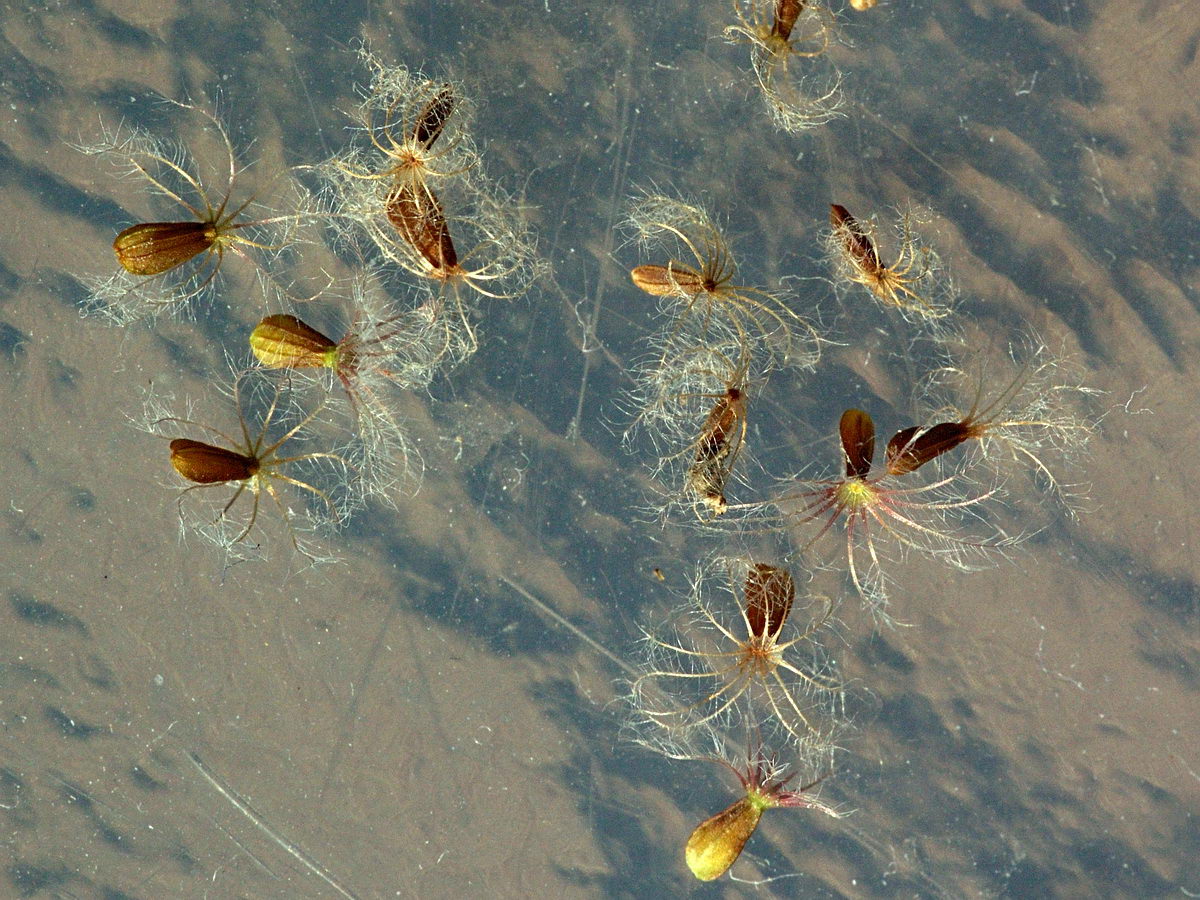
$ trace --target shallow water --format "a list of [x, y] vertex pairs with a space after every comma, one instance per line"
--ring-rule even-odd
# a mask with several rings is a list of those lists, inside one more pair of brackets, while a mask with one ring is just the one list
[[[637, 663], [638, 625], [662, 616], [702, 555], [737, 543], [646, 520], [647, 459], [620, 446], [630, 367], [659, 323], [626, 274], [639, 252], [612, 232], [631, 193], [650, 186], [698, 197], [721, 218], [753, 281], [789, 276], [801, 301], [829, 301], [817, 240], [831, 201], [880, 211], [914, 201], [937, 211], [929, 233], [968, 297], [962, 310], [985, 340], [1008, 341], [1029, 325], [1079, 359], [1107, 414], [1078, 471], [1091, 486], [1077, 522], [1034, 495], [1014, 498], [1015, 527], [1043, 530], [1000, 565], [965, 574], [919, 557], [898, 561], [892, 612], [911, 627], [877, 630], [851, 599], [840, 612], [843, 665], [856, 680], [855, 727], [821, 796], [856, 812], [838, 821], [804, 811], [771, 811], [732, 872], [761, 886], [721, 880], [708, 893], [793, 896], [1194, 896], [1200, 893], [1199, 610], [1193, 546], [1196, 416], [1174, 411], [1197, 392], [1200, 115], [1193, 100], [1200, 32], [1187, 2], [900, 2], [845, 17], [844, 41], [830, 51], [846, 78], [847, 116], [797, 137], [773, 131], [745, 70], [746, 50], [721, 41], [726, 2], [582, 5], [539, 1], [344, 5], [342, 14], [288, 4], [260, 14], [229, 3], [70, 3], [2, 13], [0, 242], [1, 496], [0, 779], [6, 894], [37, 897], [672, 896], [694, 889], [680, 849], [695, 824], [733, 800], [716, 767], [663, 761], [621, 740], [616, 664], [544, 613], [532, 595], [625, 662]], [[263, 311], [244, 271], [197, 320], [118, 329], [78, 316], [79, 276], [106, 270], [114, 231], [148, 211], [136, 189], [69, 148], [105, 122], [162, 120], [149, 96], [218, 97], [237, 144], [262, 166], [314, 163], [340, 147], [360, 70], [352, 47], [364, 33], [385, 59], [466, 79], [480, 104], [477, 128], [491, 173], [522, 190], [553, 273], [522, 299], [483, 305], [480, 353], [403, 409], [427, 469], [422, 489], [396, 512], [374, 508], [331, 541], [343, 562], [301, 572], [288, 551], [225, 569], [209, 546], [178, 538], [174, 485], [162, 441], [126, 426], [147, 386], [198, 396]], [[758, 466], [777, 475], [838, 453], [828, 436], [842, 407], [861, 404], [896, 428], [909, 397], [890, 319], [863, 317], [813, 376], [773, 376], [750, 437]]]

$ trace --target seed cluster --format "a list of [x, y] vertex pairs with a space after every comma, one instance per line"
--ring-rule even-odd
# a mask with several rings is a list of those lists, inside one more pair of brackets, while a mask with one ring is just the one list
[[[908, 556], [937, 560], [966, 571], [1016, 546], [1027, 534], [1006, 527], [1011, 482], [1031, 477], [1069, 510], [1083, 488], [1065, 481], [1060, 467], [1080, 452], [1099, 422], [1085, 411], [1090, 389], [1036, 336], [997, 349], [972, 343], [956, 316], [961, 298], [938, 253], [915, 230], [924, 213], [912, 206], [878, 239], [876, 218], [834, 202], [811, 251], [822, 253], [830, 273], [820, 292], [837, 296], [843, 308], [831, 323], [816, 313], [821, 297], [747, 279], [719, 222], [699, 202], [648, 189], [629, 200], [622, 228], [639, 256], [628, 271], [632, 296], [651, 297], [659, 319], [630, 375], [628, 446], [648, 445], [653, 514], [664, 527], [688, 527], [724, 543], [698, 564], [681, 601], [642, 628], [638, 670], [627, 685], [627, 731], [634, 742], [675, 760], [718, 760], [742, 786], [733, 804], [698, 825], [685, 846], [685, 860], [697, 879], [713, 880], [731, 868], [767, 808], [796, 807], [843, 814], [815, 791], [831, 772], [846, 726], [847, 684], [832, 650], [846, 595], [855, 597], [875, 626], [893, 623], [891, 561]], [[232, 143], [217, 116], [191, 104], [175, 104], [216, 134], [228, 158], [222, 185], [214, 190], [185, 148], [136, 129], [119, 129], [82, 150], [111, 160], [176, 217], [131, 224], [114, 238], [115, 273], [93, 281], [84, 311], [120, 326], [204, 307], [223, 286], [227, 256], [257, 275], [265, 307], [247, 336], [249, 361], [236, 364], [226, 392], [237, 427], [218, 428], [166, 395], [148, 394], [140, 427], [169, 441], [169, 463], [185, 484], [178, 496], [180, 525], [237, 558], [264, 552], [264, 510], [274, 510], [294, 550], [313, 563], [328, 555], [310, 532], [337, 528], [372, 498], [389, 502], [418, 486], [422, 463], [404, 429], [399, 399], [468, 360], [479, 347], [480, 303], [523, 295], [543, 271], [517, 200], [488, 178], [470, 128], [474, 108], [462, 85], [389, 65], [364, 48], [359, 57], [371, 76], [354, 116], [352, 144], [329, 160], [289, 172], [287, 208], [270, 209], [242, 189]], [[817, 395], [828, 356], [873, 328], [892, 335], [916, 400], [898, 417], [879, 461], [873, 414], [853, 404], [828, 424], [829, 458], [807, 456], [796, 473], [772, 477], [753, 454], [770, 443], [769, 419], [761, 413], [769, 379], [808, 377]], [[841, 77], [826, 59], [840, 19], [827, 6], [806, 0], [734, 0], [728, 40], [750, 45], [753, 77], [776, 126], [792, 133], [827, 123], [841, 109]], [[307, 297], [293, 274], [301, 251], [318, 245], [349, 272]], [[310, 311], [318, 300], [339, 302], [341, 327], [319, 329]], [[811, 588], [816, 568], [838, 569], [838, 583], [827, 597]], [[843, 327], [852, 316], [866, 316], [868, 327]], [[916, 344], [933, 363], [917, 363]]]
[[[517, 202], [487, 177], [470, 135], [471, 105], [459, 85], [386, 64], [364, 48], [359, 56], [372, 75], [355, 116], [355, 143], [320, 165], [299, 167], [288, 174], [291, 209], [259, 212], [255, 193], [243, 198], [233, 145], [220, 119], [196, 105], [170, 102], [217, 135], [228, 159], [224, 184], [214, 192], [186, 147], [135, 128], [111, 130], [82, 151], [108, 159], [125, 175], [143, 182], [153, 201], [178, 212], [180, 220], [139, 222], [120, 231], [113, 244], [118, 271], [92, 281], [83, 312], [123, 326], [165, 314], [192, 315], [219, 292], [227, 256], [237, 257], [256, 274], [266, 303], [287, 309], [262, 316], [247, 337], [252, 363], [235, 363], [229, 394], [238, 428], [229, 432], [174, 409], [174, 398], [151, 393], [138, 423], [145, 430], [170, 440], [170, 462], [188, 485], [178, 498], [182, 528], [214, 542], [232, 558], [261, 555], [262, 501], [277, 510], [293, 547], [312, 563], [329, 558], [307, 532], [339, 527], [371, 497], [390, 504], [419, 486], [421, 463], [398, 414], [398, 395], [427, 387], [435, 376], [467, 361], [478, 348], [476, 298], [509, 298], [523, 294], [542, 269]], [[296, 279], [283, 276], [301, 250], [321, 242], [350, 273], [309, 296], [298, 296]], [[328, 336], [308, 321], [316, 296], [339, 300], [343, 327]], [[289, 491], [307, 501], [297, 514], [287, 500]]]
[[[1046, 344], [1031, 334], [1000, 349], [973, 344], [958, 316], [960, 294], [936, 250], [915, 232], [926, 216], [918, 206], [900, 212], [888, 239], [878, 240], [874, 216], [859, 218], [835, 201], [817, 245], [829, 267], [828, 290], [841, 304], [832, 322], [817, 315], [818, 292], [806, 292], [802, 304], [781, 287], [751, 286], [740, 276], [734, 253], [716, 221], [699, 203], [649, 191], [630, 200], [625, 226], [640, 254], [628, 272], [634, 286], [656, 300], [662, 327], [649, 338], [626, 403], [633, 421], [625, 435], [630, 448], [646, 443], [652, 451], [653, 515], [666, 525], [687, 526], [724, 542], [718, 553], [699, 565], [679, 605], [643, 626], [640, 671], [629, 682], [627, 732], [633, 742], [672, 759], [718, 761], [742, 786], [734, 803], [696, 827], [685, 847], [685, 859], [698, 880], [717, 879], [734, 863], [767, 808], [808, 807], [836, 817], [841, 811], [812, 792], [830, 773], [847, 726], [847, 686], [832, 650], [841, 626], [843, 584], [835, 584], [833, 599], [812, 592], [813, 570], [841, 569], [847, 591], [858, 599], [876, 627], [894, 624], [892, 561], [906, 556], [937, 560], [966, 572], [1007, 553], [1029, 535], [1009, 527], [1008, 511], [1023, 495], [1009, 486], [1030, 476], [1070, 513], [1083, 486], [1065, 484], [1059, 471], [1081, 451], [1100, 420], [1086, 411], [1092, 392]], [[846, 346], [870, 329], [888, 333], [915, 398], [876, 460], [876, 421], [864, 408], [846, 408], [831, 431], [840, 452], [823, 463], [806, 459], [797, 474], [771, 478], [751, 452], [772, 440], [761, 402], [770, 377], [820, 374], [830, 350]], [[778, 128], [797, 132], [830, 120], [840, 106], [840, 76], [813, 67], [834, 40], [838, 17], [820, 3], [734, 2], [737, 21], [725, 31], [730, 40], [750, 43], [756, 81]], [[825, 553], [821, 545], [836, 540], [844, 546], [838, 554]], [[819, 377], [805, 386], [805, 393], [822, 395]], [[845, 324], [865, 315], [868, 325]]]

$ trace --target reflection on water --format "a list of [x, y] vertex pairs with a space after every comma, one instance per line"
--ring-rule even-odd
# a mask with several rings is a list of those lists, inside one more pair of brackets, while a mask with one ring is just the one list
[[[808, 318], [842, 329], [813, 374], [780, 369], [750, 401], [742, 481], [729, 485], [731, 505], [785, 472], [837, 460], [836, 421], [849, 406], [868, 410], [885, 436], [908, 424], [923, 348], [902, 342], [904, 319], [831, 292], [819, 242], [833, 202], [859, 214], [918, 204], [935, 212], [922, 229], [956, 279], [975, 346], [1002, 348], [1031, 329], [1080, 362], [1109, 412], [1078, 477], [1092, 484], [1078, 518], [1015, 481], [1003, 528], [1037, 532], [998, 567], [964, 574], [914, 554], [895, 562], [890, 611], [909, 627], [877, 629], [853, 601], [841, 605], [838, 643], [853, 728], [820, 797], [854, 813], [838, 820], [799, 810], [768, 814], [732, 872], [782, 896], [1066, 896], [1194, 894], [1200, 783], [1195, 695], [1200, 678], [1191, 488], [1195, 417], [1175, 412], [1196, 393], [1197, 296], [1196, 27], [1182, 5], [1042, 0], [880, 6], [847, 16], [828, 57], [841, 69], [844, 117], [795, 136], [774, 131], [746, 48], [719, 37], [736, 19], [728, 2], [596, 5], [526, 1], [253, 11], [231, 4], [62, 4], [3, 17], [0, 290], [0, 369], [4, 372], [3, 637], [0, 641], [0, 813], [6, 824], [4, 891], [15, 896], [669, 896], [693, 889], [681, 850], [692, 827], [733, 800], [715, 767], [667, 761], [622, 740], [616, 682], [630, 675], [580, 634], [636, 665], [639, 625], [663, 620], [705, 553], [758, 551], [656, 520], [646, 448], [624, 449], [625, 398], [660, 320], [627, 271], [644, 260], [617, 230], [632, 195], [653, 191], [701, 200], [739, 252], [739, 281], [784, 287]], [[525, 298], [481, 303], [478, 354], [397, 402], [396, 413], [427, 467], [421, 489], [393, 510], [374, 504], [333, 541], [342, 563], [301, 571], [287, 552], [223, 567], [207, 544], [180, 538], [163, 443], [126, 426], [147, 391], [196, 396], [264, 314], [251, 267], [234, 272], [194, 319], [117, 329], [78, 315], [86, 276], [110, 269], [113, 234], [147, 212], [136, 192], [69, 148], [109, 124], [159, 129], [172, 117], [146, 97], [215, 98], [245, 161], [268, 169], [319, 162], [343, 147], [362, 71], [352, 48], [364, 34], [381, 57], [462, 81], [479, 103], [475, 132], [491, 173], [523, 201], [552, 271]], [[711, 890], [755, 891], [727, 879]]]

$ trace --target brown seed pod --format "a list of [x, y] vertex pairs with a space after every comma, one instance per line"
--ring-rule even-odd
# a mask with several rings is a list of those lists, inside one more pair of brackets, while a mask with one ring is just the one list
[[926, 429], [914, 426], [899, 431], [889, 440], [886, 450], [886, 464], [888, 475], [902, 475], [912, 472], [977, 435], [970, 422], [964, 420], [960, 422], [943, 422]]
[[458, 258], [440, 201], [429, 187], [405, 182], [396, 185], [387, 197], [386, 208], [387, 217], [403, 240], [425, 260], [431, 271], [431, 276], [452, 270], [458, 266]]
[[1101, 392], [1086, 385], [1085, 372], [1070, 356], [1062, 357], [1031, 333], [993, 358], [994, 349], [958, 343], [955, 354], [975, 358], [974, 364], [966, 369], [953, 364], [931, 372], [919, 390], [928, 421], [941, 422], [936, 428], [960, 432], [964, 443], [969, 442], [972, 462], [1007, 479], [1021, 472], [1033, 477], [1039, 490], [1048, 491], [1072, 516], [1079, 512], [1091, 486], [1085, 482], [1063, 481], [1064, 476], [1076, 466], [1104, 416], [1092, 404]]
[[[291, 380], [268, 377], [261, 369], [251, 369], [239, 374], [234, 381], [233, 398], [238, 420], [238, 429], [233, 435], [193, 419], [164, 415], [147, 422], [148, 429], [167, 438], [163, 431], [200, 430], [217, 442], [175, 436], [169, 443], [171, 467], [190, 484], [180, 492], [177, 503], [181, 523], [230, 552], [256, 553], [256, 546], [243, 543], [257, 525], [264, 497], [278, 512], [296, 550], [318, 561], [301, 543], [293, 524], [299, 516], [314, 524], [336, 525], [362, 500], [355, 480], [358, 470], [336, 452], [314, 451], [285, 453], [284, 448], [299, 443], [321, 413], [322, 406], [304, 416], [291, 395]], [[297, 513], [280, 492], [291, 491], [312, 499], [311, 509]], [[266, 407], [257, 417], [262, 425], [255, 431], [246, 417], [246, 404], [257, 410]], [[245, 401], [244, 392], [249, 391], [254, 399]]]
[[746, 428], [745, 414], [746, 406], [746, 397], [744, 392], [739, 386], [730, 386], [724, 395], [718, 399], [709, 413], [702, 429], [695, 457], [697, 463], [719, 460], [737, 452], [743, 440]]
[[407, 474], [415, 474], [418, 457], [394, 411], [394, 392], [426, 385], [447, 349], [441, 329], [424, 309], [400, 309], [379, 302], [359, 283], [353, 293], [354, 315], [337, 342], [293, 315], [279, 314], [263, 317], [248, 338], [253, 354], [268, 369], [319, 370], [334, 375], [344, 391], [358, 439], [361, 484], [366, 493], [382, 495], [386, 500], [407, 481]]
[[[630, 270], [631, 282], [649, 295], [665, 298], [659, 307], [673, 318], [669, 334], [659, 342], [664, 347], [659, 368], [668, 369], [673, 355], [690, 353], [696, 339], [716, 344], [728, 338], [736, 342], [736, 354], [753, 353], [753, 344], [762, 344], [774, 355], [794, 365], [811, 365], [819, 356], [820, 337], [811, 324], [796, 314], [781, 296], [765, 289], [736, 283], [737, 262], [720, 229], [704, 209], [667, 196], [649, 194], [634, 201], [626, 227], [635, 233], [640, 243], [666, 261], [639, 265]], [[806, 333], [803, 342], [797, 340], [796, 329]]]
[[724, 395], [718, 398], [709, 412], [697, 442], [694, 459], [686, 474], [689, 489], [716, 515], [722, 514], [727, 507], [724, 489], [744, 442], [747, 424], [745, 391], [737, 384], [728, 387]]
[[786, 570], [763, 563], [755, 563], [747, 574], [744, 590], [746, 617], [752, 633], [762, 638], [775, 637], [780, 633], [787, 619], [795, 599], [795, 585], [791, 574]]
[[823, 598], [807, 598], [805, 605], [806, 624], [794, 621], [795, 587], [790, 573], [778, 567], [742, 559], [716, 561], [729, 569], [720, 576], [721, 591], [706, 590], [702, 578], [696, 581], [691, 600], [678, 614], [687, 616], [686, 624], [668, 637], [647, 633], [648, 665], [633, 686], [635, 706], [645, 721], [666, 729], [685, 731], [725, 722], [751, 711], [757, 717], [767, 715], [794, 740], [803, 741], [824, 727], [821, 720], [841, 707], [844, 686], [822, 649], [818, 636], [829, 620], [833, 606]]
[[463, 174], [477, 165], [479, 158], [468, 133], [472, 105], [459, 86], [440, 79], [429, 79], [402, 66], [389, 66], [365, 48], [359, 56], [374, 73], [355, 116], [359, 126], [356, 130], [365, 135], [369, 146], [351, 148], [328, 161], [329, 169], [347, 177], [350, 182], [341, 186], [350, 189], [353, 182], [367, 182], [358, 186], [374, 194], [375, 190], [368, 182], [380, 183], [385, 190], [402, 181], [418, 184]]
[[937, 255], [928, 247], [920, 246], [909, 225], [910, 213], [904, 215], [898, 228], [900, 244], [894, 261], [889, 265], [884, 264], [868, 229], [843, 206], [831, 203], [830, 212], [831, 229], [826, 238], [826, 245], [833, 263], [837, 280], [862, 285], [882, 304], [900, 309], [905, 313], [915, 313], [923, 319], [937, 319], [946, 315], [954, 298], [954, 287], [948, 278], [937, 276], [940, 267]]
[[666, 296], [678, 293], [692, 298], [703, 292], [710, 292], [718, 288], [715, 280], [681, 264], [674, 263], [667, 266], [655, 264], [640, 265], [631, 270], [630, 275], [634, 284], [647, 293], [656, 296]]
[[153, 222], [133, 225], [120, 232], [114, 240], [113, 247], [118, 261], [125, 270], [135, 275], [148, 276], [164, 273], [211, 249], [219, 236], [214, 223], [202, 222]]
[[259, 459], [211, 444], [179, 437], [170, 442], [170, 460], [176, 471], [186, 479], [200, 485], [209, 485], [248, 480], [256, 474], [259, 468]]
[[840, 420], [839, 429], [842, 449], [845, 462], [846, 478], [865, 479], [870, 473], [875, 449], [875, 431], [873, 421], [868, 413], [859, 409], [849, 409], [844, 412]]
[[867, 272], [877, 272], [881, 266], [878, 254], [873, 242], [862, 226], [845, 207], [837, 204], [831, 204], [830, 220], [836, 237], [840, 240], [847, 254]]
[[790, 37], [797, 21], [806, 4], [805, 0], [776, 0], [770, 35], [786, 42]]
[[[202, 170], [185, 147], [134, 128], [103, 129], [100, 142], [77, 147], [81, 152], [106, 158], [126, 176], [145, 185], [148, 195], [180, 210], [173, 221], [141, 221], [118, 232], [112, 246], [119, 267], [109, 276], [92, 280], [84, 311], [98, 314], [121, 326], [162, 311], [177, 310], [193, 299], [210, 292], [229, 254], [240, 257], [257, 269], [262, 283], [286, 297], [289, 290], [276, 282], [266, 258], [289, 243], [296, 228], [311, 217], [303, 208], [288, 212], [268, 212], [262, 196], [273, 192], [263, 183], [252, 194], [240, 196], [239, 182], [245, 171], [236, 164], [234, 148], [219, 120], [206, 110], [187, 104], [174, 104], [206, 122], [208, 132], [218, 139], [228, 167], [223, 183], [200, 177]], [[257, 209], [266, 215], [251, 215]]]
[[416, 116], [411, 133], [412, 142], [426, 150], [431, 148], [443, 131], [458, 102], [452, 85], [444, 84], [426, 104]]
[[762, 98], [777, 128], [794, 133], [809, 129], [835, 118], [843, 101], [840, 89], [841, 75], [826, 54], [838, 25], [838, 17], [823, 0], [731, 0], [736, 22], [725, 29], [725, 36], [731, 42], [749, 44], [751, 67]]

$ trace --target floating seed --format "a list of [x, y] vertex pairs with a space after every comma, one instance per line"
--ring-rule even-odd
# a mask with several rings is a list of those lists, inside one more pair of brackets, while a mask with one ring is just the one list
[[837, 204], [831, 204], [830, 218], [835, 234], [842, 244], [846, 252], [858, 266], [869, 272], [876, 272], [881, 266], [878, 254], [873, 242], [861, 225], [849, 212], [845, 207]]
[[785, 42], [789, 40], [796, 23], [805, 6], [805, 0], [777, 0], [774, 10], [774, 16], [770, 34], [775, 37]]
[[237, 481], [245, 481], [253, 477], [259, 470], [259, 459], [221, 447], [185, 438], [171, 440], [170, 447], [170, 459], [175, 470], [186, 479], [200, 485], [222, 484]]
[[953, 449], [976, 435], [969, 421], [958, 422], [943, 422], [923, 430], [917, 425], [898, 431], [889, 441], [886, 451], [886, 462], [888, 474], [901, 475], [915, 471], [926, 463]]
[[687, 473], [687, 482], [690, 488], [715, 515], [721, 515], [727, 507], [724, 489], [744, 441], [746, 429], [746, 400], [744, 391], [739, 386], [730, 386], [724, 395], [719, 397], [707, 416], [698, 441], [694, 460]]
[[875, 433], [873, 421], [868, 413], [859, 409], [849, 409], [844, 412], [840, 420], [839, 427], [842, 448], [845, 461], [847, 478], [864, 479], [870, 474], [874, 454], [875, 440]]
[[164, 273], [213, 248], [219, 234], [215, 223], [203, 222], [154, 222], [137, 224], [121, 231], [114, 240], [113, 247], [118, 261], [125, 270], [135, 275], [148, 276]]
[[253, 331], [249, 340], [252, 351], [263, 365], [275, 368], [308, 368], [331, 367], [336, 363], [337, 344], [293, 315], [281, 314], [264, 317]]
[[785, 623], [795, 600], [795, 588], [793, 578], [786, 570], [762, 563], [755, 563], [748, 572], [744, 589], [746, 617], [752, 634], [762, 638], [778, 636]]
[[402, 238], [424, 259], [434, 273], [452, 270], [458, 265], [457, 255], [440, 202], [434, 193], [427, 186], [416, 186], [410, 183], [400, 183], [388, 196], [386, 210], [388, 219]]
[[411, 136], [413, 142], [426, 150], [431, 148], [443, 131], [448, 120], [457, 105], [457, 99], [450, 84], [444, 84], [435, 96], [429, 101], [418, 114], [414, 123]]

